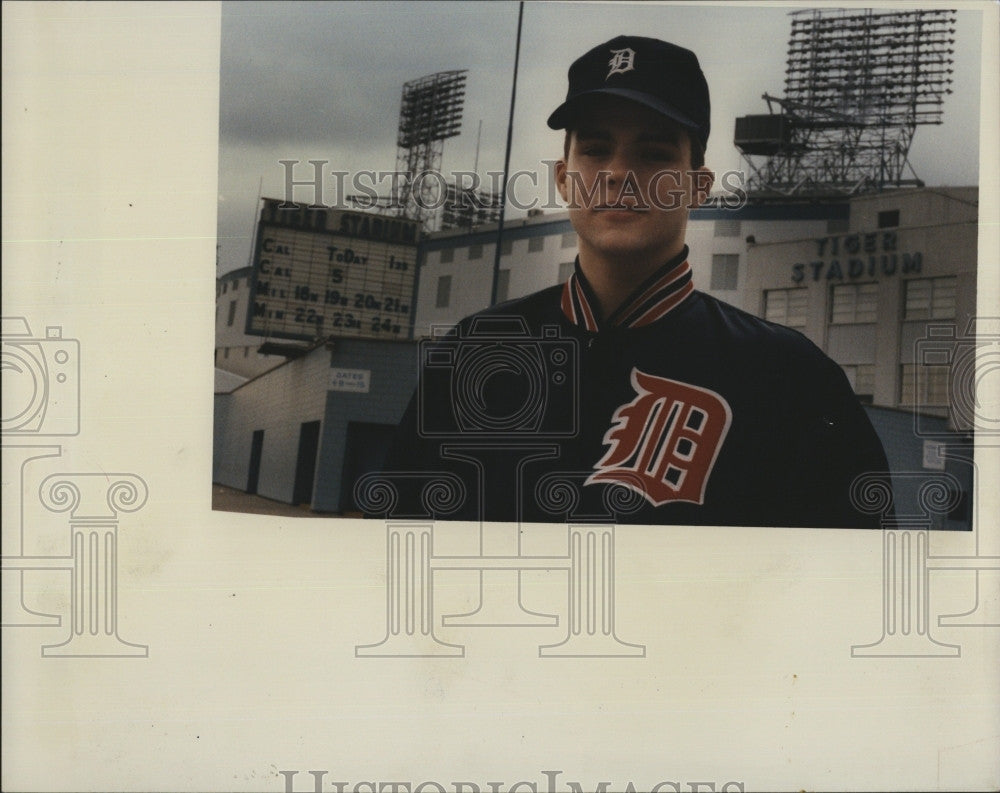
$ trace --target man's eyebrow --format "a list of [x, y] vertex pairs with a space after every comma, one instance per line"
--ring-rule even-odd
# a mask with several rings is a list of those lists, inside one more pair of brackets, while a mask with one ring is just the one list
[[591, 127], [581, 127], [576, 130], [576, 136], [578, 139], [599, 140], [610, 140], [611, 136], [610, 131], [601, 128]]
[[[662, 143], [674, 145], [680, 145], [682, 133], [677, 130], [666, 128], [664, 129], [640, 133], [635, 140], [640, 143]], [[613, 139], [609, 129], [596, 127], [581, 127], [576, 130], [576, 138], [582, 140], [600, 140], [605, 141]]]
[[653, 132], [642, 133], [636, 138], [640, 142], [666, 143], [674, 145], [679, 145], [681, 138], [681, 133], [672, 129], [666, 129]]

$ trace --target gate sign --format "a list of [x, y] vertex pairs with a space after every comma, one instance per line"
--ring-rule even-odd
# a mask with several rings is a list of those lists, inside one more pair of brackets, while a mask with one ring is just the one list
[[370, 393], [371, 370], [335, 368], [330, 370], [330, 375], [327, 390], [357, 393]]
[[278, 338], [309, 340], [331, 337], [406, 339], [412, 336], [414, 285], [419, 224], [414, 221], [360, 212], [280, 202], [276, 199], [265, 199], [257, 231], [251, 288], [252, 292], [245, 333]]

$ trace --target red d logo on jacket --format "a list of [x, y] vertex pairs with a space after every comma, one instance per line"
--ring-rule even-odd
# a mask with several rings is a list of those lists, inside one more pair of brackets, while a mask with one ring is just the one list
[[633, 367], [630, 378], [637, 397], [615, 410], [611, 426], [602, 439], [609, 448], [585, 484], [618, 483], [640, 493], [655, 507], [675, 500], [703, 504], [708, 479], [731, 423], [732, 413], [729, 405], [720, 395], [710, 390], [647, 374]]

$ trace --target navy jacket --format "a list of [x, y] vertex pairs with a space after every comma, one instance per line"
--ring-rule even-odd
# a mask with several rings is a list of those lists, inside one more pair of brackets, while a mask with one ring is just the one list
[[610, 520], [620, 523], [842, 527], [878, 527], [878, 518], [856, 511], [850, 497], [851, 482], [861, 473], [888, 471], [884, 450], [841, 368], [800, 333], [753, 316], [693, 289], [685, 251], [638, 288], [615, 314], [600, 323], [595, 300], [579, 268], [566, 283], [494, 307], [465, 319], [447, 334], [420, 344], [421, 379], [396, 435], [385, 469], [402, 482], [412, 473], [412, 488], [404, 486], [396, 510], [415, 515], [436, 512], [421, 491], [429, 473], [440, 472], [458, 486], [460, 505], [439, 518], [537, 521]]

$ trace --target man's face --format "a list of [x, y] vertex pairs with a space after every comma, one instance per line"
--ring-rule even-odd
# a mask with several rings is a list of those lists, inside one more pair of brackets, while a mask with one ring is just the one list
[[569, 207], [570, 219], [578, 235], [582, 260], [594, 256], [646, 267], [657, 267], [683, 248], [688, 211], [706, 199], [713, 180], [708, 168], [690, 169], [690, 139], [682, 127], [642, 105], [616, 97], [601, 96], [592, 98], [583, 109], [571, 135], [568, 156], [556, 165], [556, 185]]

